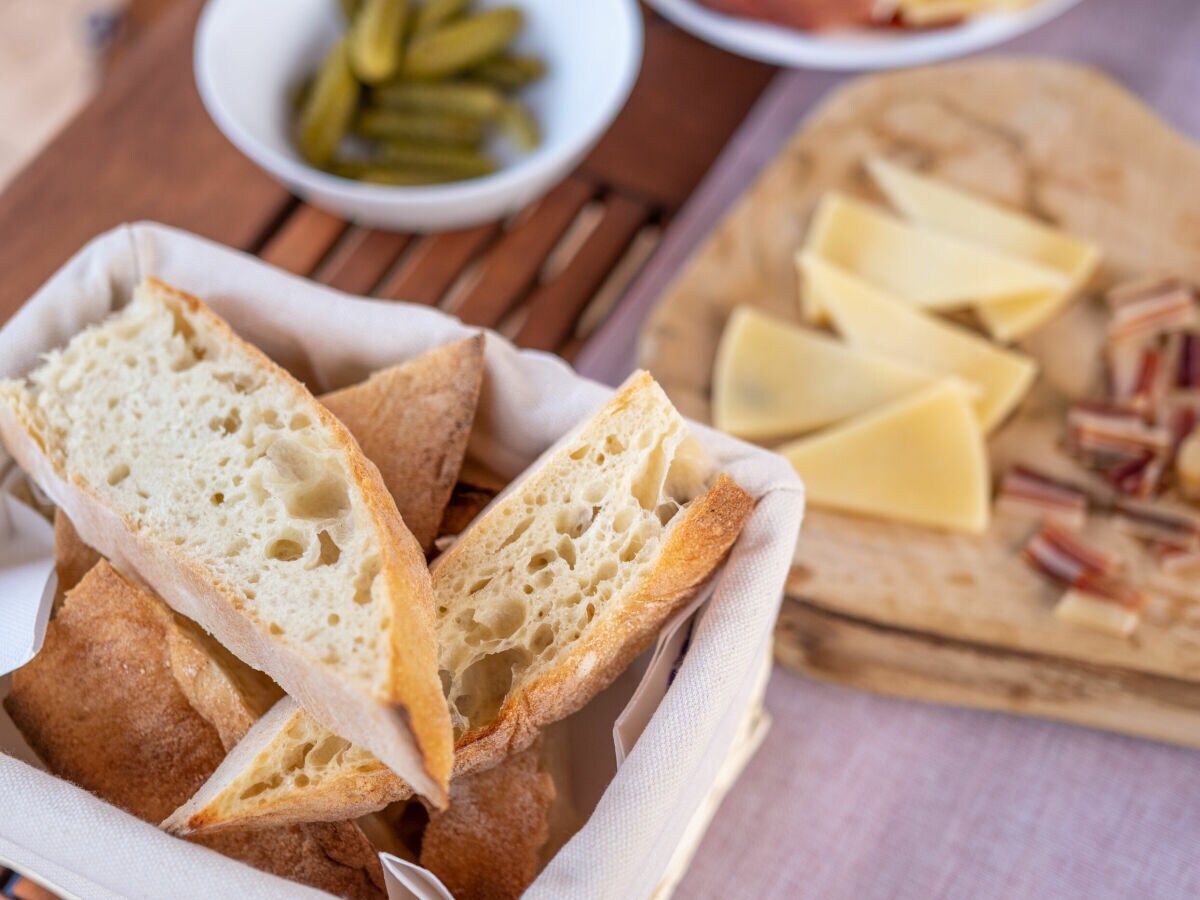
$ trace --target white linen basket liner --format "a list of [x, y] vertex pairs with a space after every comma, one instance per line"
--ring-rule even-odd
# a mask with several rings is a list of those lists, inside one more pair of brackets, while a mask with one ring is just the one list
[[[803, 514], [803, 487], [782, 458], [697, 425], [697, 433], [725, 471], [759, 500], [694, 628], [689, 648], [669, 689], [584, 825], [547, 866], [526, 896], [635, 898], [670, 892], [717, 802], [761, 735], [760, 700], [774, 622]], [[353, 298], [279, 270], [252, 257], [161, 225], [146, 223], [119, 227], [96, 238], [61, 268], [0, 332], [0, 376], [22, 375], [36, 365], [40, 356], [123, 303], [138, 280], [150, 274], [202, 298], [243, 336], [306, 381], [316, 393], [358, 381], [370, 372], [476, 332], [445, 313], [421, 305]], [[6, 715], [0, 717], [0, 858], [65, 893], [86, 898], [317, 897], [325, 894], [258, 871], [167, 835], [67, 783], [9, 755], [27, 753]], [[612, 390], [579, 376], [555, 356], [516, 349], [500, 336], [488, 333], [487, 374], [469, 455], [505, 477], [514, 477], [561, 435], [602, 405]], [[615, 715], [601, 698], [587, 708], [604, 707], [608, 729]]]

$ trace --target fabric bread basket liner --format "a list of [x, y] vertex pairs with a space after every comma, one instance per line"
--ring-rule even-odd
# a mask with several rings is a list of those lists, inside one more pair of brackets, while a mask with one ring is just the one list
[[[526, 897], [667, 897], [682, 875], [722, 797], [753, 753], [768, 724], [761, 702], [771, 659], [772, 631], [803, 514], [803, 487], [784, 459], [696, 424], [693, 432], [757, 504], [721, 571], [695, 601], [667, 622], [655, 647], [563, 726], [571, 732], [572, 788], [587, 821], [547, 865]], [[249, 256], [159, 224], [141, 223], [117, 227], [93, 240], [62, 267], [0, 331], [0, 377], [21, 376], [36, 366], [41, 355], [112, 312], [148, 274], [202, 298], [240, 334], [307, 383], [315, 393], [354, 383], [376, 370], [476, 332], [448, 314], [422, 305], [354, 298], [284, 272]], [[68, 897], [317, 897], [329, 895], [262, 872], [171, 836], [42, 770], [6, 715], [0, 716], [0, 860]], [[484, 388], [468, 455], [507, 479], [515, 476], [611, 395], [611, 389], [577, 375], [560, 358], [517, 349], [501, 336], [488, 333]], [[0, 496], [0, 674], [22, 666], [39, 648], [54, 591], [50, 525], [5, 490]], [[448, 897], [434, 878], [415, 866], [384, 857], [389, 897]], [[0, 447], [0, 475], [9, 483], [22, 475]], [[6, 676], [0, 678], [0, 697], [9, 692]]]

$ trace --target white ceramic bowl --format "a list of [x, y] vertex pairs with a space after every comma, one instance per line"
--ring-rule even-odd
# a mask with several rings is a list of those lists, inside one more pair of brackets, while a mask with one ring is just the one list
[[652, 7], [683, 29], [712, 44], [738, 54], [777, 65], [824, 70], [863, 70], [886, 69], [931, 63], [976, 52], [1014, 38], [1066, 12], [1083, 0], [1043, 0], [1023, 10], [978, 15], [956, 25], [924, 31], [907, 31], [899, 29], [845, 29], [819, 33], [802, 31], [770, 23], [718, 13], [692, 0], [646, 0]]
[[[481, 223], [512, 213], [548, 190], [578, 164], [620, 111], [636, 79], [642, 55], [642, 20], [635, 0], [504, 0], [522, 7], [527, 23], [516, 47], [537, 54], [548, 64], [547, 76], [521, 94], [540, 122], [544, 139], [536, 151], [509, 161], [492, 175], [445, 185], [402, 187], [353, 182], [316, 170], [303, 161], [290, 141], [290, 92], [316, 65], [344, 27], [336, 0], [209, 0], [200, 19], [195, 38], [195, 75], [202, 101], [218, 127], [235, 146], [305, 200], [365, 225], [406, 230], [441, 230]], [[478, 7], [501, 5], [502, 0], [478, 0]]]

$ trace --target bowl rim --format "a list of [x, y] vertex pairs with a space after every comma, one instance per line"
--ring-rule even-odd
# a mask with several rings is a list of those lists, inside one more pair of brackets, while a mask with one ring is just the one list
[[781, 67], [834, 72], [874, 71], [932, 64], [976, 53], [1004, 43], [1044, 25], [1079, 5], [1084, 0], [1043, 0], [1025, 9], [986, 13], [947, 28], [930, 31], [894, 32], [848, 29], [819, 32], [808, 31], [747, 17], [717, 12], [693, 0], [646, 0], [649, 6], [678, 27], [711, 44], [738, 55]]
[[644, 23], [636, 0], [607, 0], [626, 35], [616, 84], [603, 103], [597, 105], [588, 125], [571, 134], [552, 149], [538, 150], [485, 176], [433, 185], [390, 185], [355, 181], [330, 174], [285, 154], [254, 136], [224, 104], [207, 62], [213, 38], [214, 19], [228, 6], [234, 6], [245, 0], [206, 0], [196, 25], [193, 42], [193, 75], [203, 107], [223, 135], [247, 158], [290, 186], [339, 196], [348, 201], [379, 202], [411, 201], [422, 204], [451, 203], [505, 197], [550, 173], [558, 171], [587, 151], [601, 136], [627, 102], [640, 73], [644, 49]]

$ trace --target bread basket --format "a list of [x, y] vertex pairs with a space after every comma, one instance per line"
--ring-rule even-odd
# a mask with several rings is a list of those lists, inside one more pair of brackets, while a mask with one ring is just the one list
[[[761, 706], [775, 617], [802, 516], [803, 488], [783, 459], [697, 425], [696, 432], [727, 472], [759, 500], [705, 604], [665, 628], [657, 650], [640, 659], [602, 695], [566, 722], [576, 738], [570, 778], [588, 821], [549, 863], [526, 896], [648, 897], [670, 895], [717, 805], [763, 734], [766, 721]], [[319, 392], [352, 383], [370, 372], [473, 332], [453, 317], [423, 306], [351, 298], [207, 241], [157, 224], [133, 224], [102, 234], [67, 262], [0, 333], [0, 377], [25, 373], [41, 354], [108, 313], [142, 276], [152, 274], [204, 298], [239, 332]], [[0, 718], [0, 860], [44, 882], [61, 894], [82, 897], [173, 896], [321, 897], [321, 893], [262, 873], [171, 837], [37, 768], [6, 717]], [[489, 335], [484, 393], [469, 455], [505, 477], [513, 477], [572, 426], [603, 403], [610, 390], [575, 374], [559, 358], [516, 349], [499, 335]], [[0, 587], [9, 608], [0, 618], [0, 639], [8, 648], [34, 644], [46, 585], [34, 553], [20, 566], [0, 567]], [[0, 516], [0, 542], [31, 538], [19, 516]], [[389, 886], [392, 898], [414, 896], [399, 881]]]

